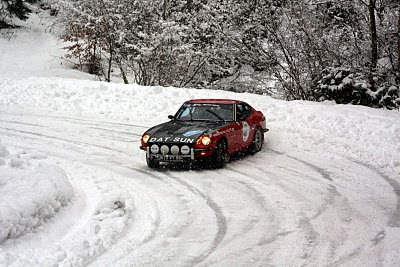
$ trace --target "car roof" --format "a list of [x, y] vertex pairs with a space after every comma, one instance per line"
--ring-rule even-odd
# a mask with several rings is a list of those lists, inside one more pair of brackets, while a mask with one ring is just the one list
[[228, 99], [193, 99], [186, 102], [189, 103], [202, 103], [219, 104], [230, 104], [239, 103], [243, 101]]

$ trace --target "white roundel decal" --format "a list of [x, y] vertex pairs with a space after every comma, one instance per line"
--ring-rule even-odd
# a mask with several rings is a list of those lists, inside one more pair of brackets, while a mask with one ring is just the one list
[[185, 155], [186, 155], [190, 153], [190, 148], [187, 146], [185, 145], [181, 147], [181, 153]]
[[245, 121], [244, 120], [242, 129], [243, 141], [246, 142], [248, 140], [250, 132], [250, 128], [249, 124]]

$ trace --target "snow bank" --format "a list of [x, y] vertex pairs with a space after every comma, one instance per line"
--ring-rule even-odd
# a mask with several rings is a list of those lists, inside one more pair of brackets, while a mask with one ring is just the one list
[[[3, 249], [0, 245], [0, 266], [18, 267], [19, 266], [36, 266], [40, 267], [63, 266], [86, 266], [94, 259], [112, 247], [116, 241], [124, 232], [132, 219], [134, 205], [132, 196], [123, 188], [119, 186], [109, 172], [105, 171], [93, 180], [96, 180], [93, 192], [100, 191], [100, 200], [95, 206], [92, 213], [83, 219], [83, 224], [74, 230], [72, 236], [64, 238], [56, 243], [37, 248], [32, 248], [21, 250], [16, 250], [11, 247]], [[92, 174], [96, 173], [95, 169]]]
[[16, 238], [28, 232], [32, 232], [36, 228], [42, 225], [51, 218], [63, 207], [69, 204], [73, 196], [73, 189], [64, 170], [57, 166], [33, 162], [42, 159], [47, 158], [45, 154], [37, 152], [28, 152], [22, 150], [10, 153], [6, 147], [2, 145], [0, 139], [0, 244], [7, 239]]

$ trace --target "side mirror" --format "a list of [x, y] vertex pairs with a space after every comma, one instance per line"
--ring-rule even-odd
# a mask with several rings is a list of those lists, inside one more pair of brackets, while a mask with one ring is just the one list
[[172, 119], [174, 119], [174, 116], [172, 115], [168, 115], [168, 119], [174, 120]]

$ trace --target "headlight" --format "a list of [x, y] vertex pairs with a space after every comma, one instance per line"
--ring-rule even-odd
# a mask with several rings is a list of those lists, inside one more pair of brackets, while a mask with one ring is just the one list
[[201, 136], [198, 141], [198, 142], [200, 141], [202, 145], [207, 146], [211, 144], [211, 138], [207, 136]]
[[142, 136], [142, 139], [143, 143], [147, 144], [148, 140], [149, 140], [150, 136], [149, 134], [146, 134]]
[[208, 146], [211, 142], [211, 141], [210, 137], [206, 136], [204, 136], [201, 140], [202, 144], [206, 146]]

